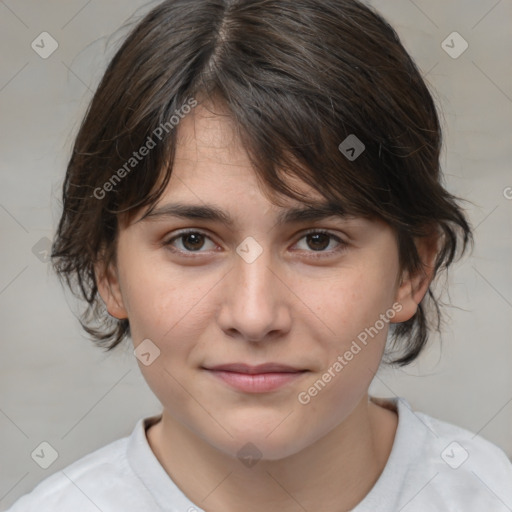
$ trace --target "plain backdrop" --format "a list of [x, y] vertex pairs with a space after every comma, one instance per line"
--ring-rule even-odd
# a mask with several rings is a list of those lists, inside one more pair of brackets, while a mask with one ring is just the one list
[[[0, 367], [0, 510], [4, 510], [43, 479], [86, 454], [131, 432], [138, 418], [160, 412], [160, 405], [142, 378], [129, 342], [108, 355], [88, 341], [73, 313], [77, 306], [51, 271], [44, 252], [52, 238], [60, 213], [61, 186], [73, 138], [117, 40], [106, 41], [130, 16], [143, 14], [156, 3], [131, 0], [6, 0], [0, 2], [0, 237], [0, 313], [2, 332]], [[442, 112], [445, 146], [442, 161], [447, 189], [473, 203], [466, 211], [475, 230], [475, 251], [454, 267], [448, 279], [450, 292], [443, 298], [453, 306], [445, 308], [446, 327], [441, 340], [434, 335], [427, 350], [417, 363], [401, 370], [382, 369], [370, 389], [376, 396], [403, 396], [418, 410], [466, 428], [496, 443], [512, 457], [512, 278], [511, 261], [512, 177], [511, 173], [512, 65], [512, 2], [492, 0], [381, 0], [371, 2], [394, 26], [423, 73]], [[47, 32], [59, 43], [56, 51], [44, 60], [30, 45], [43, 32]], [[49, 442], [59, 456], [47, 470], [36, 464], [31, 455], [44, 442]], [[469, 44], [466, 52], [454, 59], [441, 45], [455, 30]], [[464, 42], [455, 35], [455, 50]]]

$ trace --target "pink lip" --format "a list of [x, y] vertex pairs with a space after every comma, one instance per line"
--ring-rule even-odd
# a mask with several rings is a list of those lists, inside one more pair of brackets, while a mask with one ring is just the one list
[[213, 366], [205, 369], [212, 370], [228, 371], [240, 373], [251, 374], [276, 373], [276, 372], [281, 373], [298, 372], [303, 370], [286, 365], [271, 362], [253, 366], [242, 363], [231, 363]]
[[252, 367], [242, 364], [223, 365], [211, 368], [206, 368], [212, 375], [238, 390], [250, 393], [258, 393], [271, 391], [279, 388], [295, 380], [308, 371], [306, 370], [298, 370], [288, 366], [271, 363]]

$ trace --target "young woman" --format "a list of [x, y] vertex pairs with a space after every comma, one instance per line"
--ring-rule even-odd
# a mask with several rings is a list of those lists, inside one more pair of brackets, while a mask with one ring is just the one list
[[405, 399], [377, 400], [367, 394], [373, 376], [383, 362], [405, 365], [417, 359], [440, 312], [430, 287], [439, 272], [447, 268], [472, 239], [470, 227], [456, 198], [443, 188], [439, 161], [441, 134], [435, 104], [415, 64], [388, 23], [372, 9], [354, 0], [166, 0], [154, 8], [133, 30], [108, 66], [76, 138], [63, 189], [63, 211], [52, 253], [55, 270], [91, 306], [81, 324], [100, 345], [111, 349], [129, 337], [146, 381], [163, 406], [161, 415], [139, 420], [132, 435], [97, 450], [43, 481], [13, 506], [10, 511], [166, 511], [247, 512], [503, 511], [512, 510], [512, 466], [501, 449], [465, 430], [411, 410]]

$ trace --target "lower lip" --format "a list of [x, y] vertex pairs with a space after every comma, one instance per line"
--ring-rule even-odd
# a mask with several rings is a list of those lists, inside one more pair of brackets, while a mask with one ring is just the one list
[[272, 391], [281, 387], [300, 378], [307, 371], [295, 372], [278, 372], [272, 373], [250, 374], [218, 370], [208, 370], [211, 374], [227, 383], [234, 388], [245, 392], [256, 393]]

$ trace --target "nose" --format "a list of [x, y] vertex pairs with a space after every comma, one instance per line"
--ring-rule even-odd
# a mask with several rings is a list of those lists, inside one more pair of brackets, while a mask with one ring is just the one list
[[254, 342], [259, 342], [278, 337], [289, 331], [291, 322], [291, 315], [288, 301], [292, 295], [279, 268], [272, 264], [270, 250], [264, 250], [254, 261], [250, 262], [235, 254], [233, 266], [224, 279], [222, 301], [218, 321], [221, 328], [228, 336], [237, 337], [242, 340]]

